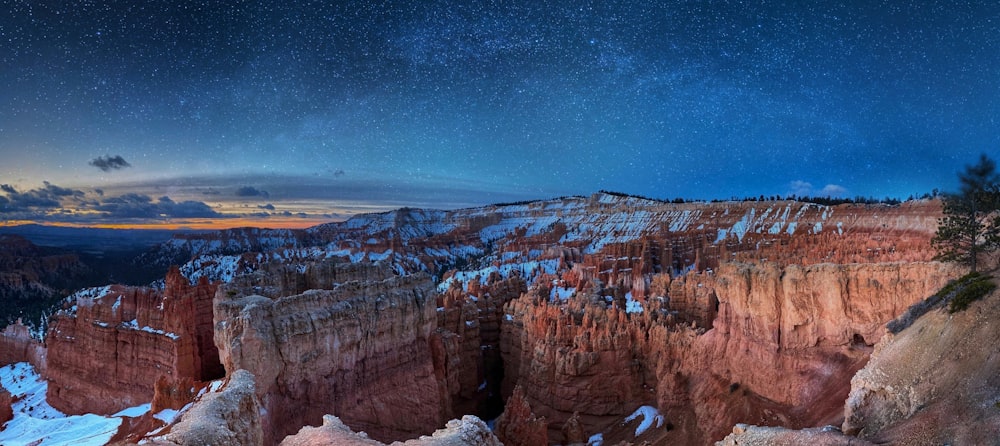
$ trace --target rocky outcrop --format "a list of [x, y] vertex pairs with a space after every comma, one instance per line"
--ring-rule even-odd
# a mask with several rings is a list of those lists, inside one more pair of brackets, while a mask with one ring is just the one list
[[942, 310], [931, 310], [898, 334], [886, 336], [878, 343], [869, 363], [851, 380], [851, 391], [845, 405], [843, 432], [880, 444], [996, 444], [1000, 431], [1000, 349], [994, 341], [1000, 337], [1000, 293], [994, 292], [982, 300], [972, 304], [967, 310], [952, 314]]
[[44, 373], [47, 367], [47, 351], [44, 345], [38, 340], [31, 336], [29, 328], [19, 321], [9, 325], [0, 333], [0, 364], [11, 364], [19, 362], [28, 362], [38, 371]]
[[669, 300], [650, 299], [630, 309], [626, 303], [599, 297], [606, 292], [583, 292], [561, 305], [531, 293], [511, 302], [505, 310], [511, 317], [504, 324], [505, 389], [520, 384], [535, 413], [550, 420], [549, 436], [559, 442], [563, 425], [576, 411], [587, 426], [598, 426], [629, 413], [638, 406], [652, 402], [678, 427], [670, 434], [675, 441], [701, 443], [722, 438], [736, 422], [765, 422], [800, 427], [835, 421], [848, 390], [850, 378], [866, 361], [873, 344], [885, 334], [885, 324], [909, 305], [932, 293], [958, 272], [935, 263], [787, 265], [727, 263], [712, 273], [694, 273], [675, 279], [686, 283], [674, 286], [717, 298], [719, 307], [710, 329], [672, 314]]
[[511, 446], [519, 446], [542, 445], [548, 444], [548, 424], [544, 417], [538, 417], [534, 414], [522, 388], [517, 386], [508, 400], [503, 414], [497, 419], [495, 430], [497, 436], [504, 445]]
[[741, 424], [737, 424], [733, 429], [732, 433], [728, 435], [722, 440], [714, 444], [718, 446], [798, 446], [802, 445], [821, 446], [872, 446], [872, 443], [842, 434], [838, 428], [831, 426], [794, 430], [781, 427], [764, 427]]
[[54, 315], [46, 341], [50, 360], [43, 376], [49, 380], [48, 399], [53, 406], [67, 413], [113, 413], [125, 408], [150, 402], [154, 395], [154, 385], [162, 375], [172, 380], [187, 378], [204, 381], [222, 376], [222, 370], [213, 341], [211, 302], [216, 286], [205, 281], [193, 286], [175, 268], [168, 274], [164, 291], [141, 287], [111, 286], [86, 290], [74, 296], [72, 308]]
[[170, 427], [168, 433], [151, 439], [146, 444], [165, 446], [189, 446], [202, 445], [225, 446], [251, 446], [265, 444], [261, 418], [262, 409], [256, 395], [254, 377], [246, 370], [236, 370], [231, 374], [221, 391], [208, 393], [196, 404], [183, 414], [178, 422]]
[[267, 444], [293, 433], [301, 426], [319, 424], [325, 414], [335, 414], [355, 429], [365, 431], [380, 440], [396, 440], [414, 437], [444, 423], [445, 406], [432, 360], [429, 337], [437, 322], [430, 277], [420, 274], [396, 278], [384, 270], [385, 280], [338, 284], [330, 290], [313, 290], [300, 294], [273, 299], [257, 295], [220, 292], [215, 302], [216, 338], [221, 360], [227, 370], [245, 369], [255, 374], [258, 395], [266, 412], [263, 422]]
[[[484, 422], [476, 417], [467, 415], [460, 420], [454, 419], [448, 422], [444, 428], [436, 431], [431, 435], [403, 442], [394, 442], [391, 446], [503, 446], [490, 431]], [[281, 446], [319, 446], [332, 445], [355, 446], [386, 446], [381, 442], [370, 439], [364, 432], [355, 433], [338, 418], [332, 415], [325, 415], [323, 419], [323, 424], [319, 427], [304, 427], [297, 434], [287, 437], [281, 442]]]
[[4, 388], [0, 387], [0, 427], [2, 427], [5, 423], [13, 418], [13, 412], [12, 408], [13, 400], [12, 395]]

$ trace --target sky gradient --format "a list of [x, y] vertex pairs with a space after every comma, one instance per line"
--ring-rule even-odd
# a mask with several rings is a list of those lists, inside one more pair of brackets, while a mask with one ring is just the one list
[[611, 190], [660, 198], [710, 199], [764, 195], [906, 196], [956, 187], [955, 173], [984, 153], [997, 157], [1000, 139], [994, 120], [1000, 111], [1000, 8], [991, 2], [933, 1], [764, 2], [760, 1], [586, 2], [577, 1], [387, 2], [57, 2], [4, 1], [0, 27], [0, 185], [0, 221], [98, 225], [122, 224], [303, 226], [402, 206], [447, 208]]

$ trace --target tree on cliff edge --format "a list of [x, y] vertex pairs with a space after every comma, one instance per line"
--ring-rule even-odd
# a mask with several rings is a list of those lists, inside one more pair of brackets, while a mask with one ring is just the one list
[[966, 166], [964, 172], [959, 172], [959, 177], [961, 189], [959, 193], [943, 195], [943, 218], [939, 220], [939, 227], [931, 243], [937, 250], [936, 260], [959, 262], [968, 265], [972, 272], [976, 272], [978, 256], [1000, 249], [1000, 175], [996, 170], [996, 163], [983, 153], [977, 164]]

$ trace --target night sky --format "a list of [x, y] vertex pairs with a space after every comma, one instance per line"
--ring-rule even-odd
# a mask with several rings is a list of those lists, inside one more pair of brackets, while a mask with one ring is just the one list
[[709, 199], [765, 195], [906, 196], [955, 187], [955, 173], [984, 153], [1000, 154], [1000, 134], [994, 121], [1000, 110], [1000, 6], [994, 2], [930, 1], [743, 1], [584, 2], [566, 1], [212, 2], [65, 2], [3, 1], [0, 34], [0, 220], [96, 224], [157, 222], [183, 225], [206, 220], [274, 226], [341, 219], [354, 213], [406, 206], [447, 208], [611, 190], [659, 198]]

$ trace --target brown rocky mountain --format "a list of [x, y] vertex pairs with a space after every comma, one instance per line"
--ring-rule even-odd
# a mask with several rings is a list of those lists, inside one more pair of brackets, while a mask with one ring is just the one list
[[[854, 375], [865, 367], [876, 346], [890, 341], [884, 325], [961, 273], [957, 268], [933, 262], [929, 242], [941, 213], [938, 201], [912, 201], [897, 205], [820, 205], [789, 201], [674, 204], [612, 194], [448, 211], [403, 209], [298, 231], [243, 231], [179, 237], [149, 255], [193, 257], [168, 276], [163, 289], [114, 286], [80, 291], [52, 323], [45, 342], [46, 355], [19, 353], [38, 350], [13, 335], [0, 339], [13, 360], [31, 360], [49, 381], [49, 402], [63, 411], [111, 413], [144, 402], [182, 410], [179, 419], [147, 437], [163, 444], [195, 444], [200, 435], [214, 435], [219, 444], [322, 444], [377, 444], [418, 438], [446, 426], [452, 434], [433, 434], [443, 444], [493, 444], [494, 438], [473, 418], [449, 422], [469, 414], [496, 421], [496, 433], [505, 444], [567, 443], [601, 439], [605, 443], [710, 444], [731, 433], [737, 423], [805, 428], [841, 423]], [[136, 441], [162, 422], [124, 426], [117, 438]], [[225, 375], [229, 385], [200, 395], [196, 390]], [[868, 379], [870, 390], [881, 396], [887, 384]], [[852, 397], [868, 408], [885, 397]]]

